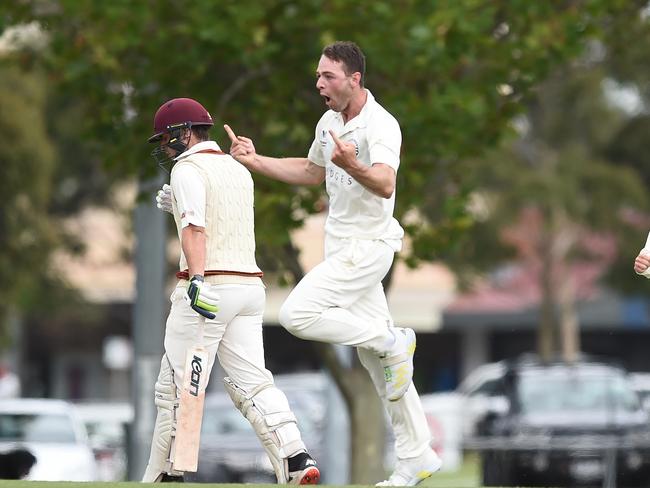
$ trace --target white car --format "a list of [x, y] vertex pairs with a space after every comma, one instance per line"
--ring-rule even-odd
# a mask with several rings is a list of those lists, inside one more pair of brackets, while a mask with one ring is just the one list
[[473, 370], [460, 384], [456, 391], [460, 395], [461, 429], [463, 439], [469, 439], [478, 434], [477, 426], [487, 413], [494, 412], [504, 413], [509, 407], [508, 402], [501, 392], [501, 382], [506, 370], [506, 363], [502, 361], [493, 363], [486, 363]]
[[50, 399], [36, 399], [14, 398], [0, 401], [0, 452], [7, 452], [16, 449], [25, 449], [35, 456], [36, 462], [24, 479], [44, 481], [95, 481], [97, 477], [97, 467], [93, 453], [89, 445], [85, 427], [77, 415], [74, 406], [66, 401]]
[[650, 413], [650, 373], [644, 372], [634, 372], [629, 374], [630, 379], [634, 390], [638, 394], [640, 402], [644, 409]]
[[126, 402], [84, 402], [75, 404], [78, 415], [83, 422], [88, 433], [89, 443], [94, 453], [98, 468], [98, 480], [103, 481], [124, 481], [128, 478], [127, 467], [127, 444], [128, 432], [134, 420], [133, 406]]

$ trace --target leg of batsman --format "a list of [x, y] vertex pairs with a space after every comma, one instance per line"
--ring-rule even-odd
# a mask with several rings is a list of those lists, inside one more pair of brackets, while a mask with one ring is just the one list
[[230, 377], [224, 378], [225, 386], [235, 405], [250, 422], [268, 455], [274, 469], [279, 484], [317, 484], [320, 478], [320, 473], [314, 461], [306, 452], [306, 448], [301, 438], [296, 419], [290, 408], [285, 395], [271, 382], [260, 385], [250, 392], [245, 391], [233, 382]]
[[165, 473], [175, 476], [179, 476], [183, 473], [173, 471], [170, 460], [173, 432], [175, 428], [175, 419], [178, 402], [176, 395], [176, 388], [173, 378], [173, 371], [166, 355], [162, 359], [158, 379], [155, 385], [155, 404], [157, 408], [157, 416], [154, 428], [154, 433], [152, 441], [149, 461], [142, 480], [144, 482], [158, 482]]

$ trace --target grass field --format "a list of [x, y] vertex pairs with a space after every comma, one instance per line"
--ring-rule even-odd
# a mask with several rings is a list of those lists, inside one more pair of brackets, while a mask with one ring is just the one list
[[[24, 481], [16, 481], [0, 480], [0, 486], [3, 488], [134, 488], [144, 486], [140, 483], [136, 482], [50, 482]], [[242, 488], [243, 485], [249, 488], [269, 488], [277, 485], [268, 484], [264, 485], [249, 484], [245, 485], [239, 484], [210, 484], [188, 483], [170, 483], [165, 485], [166, 487], [187, 488], [204, 488], [207, 486], [219, 486], [219, 488]], [[476, 487], [479, 485], [473, 484], [458, 484], [454, 482], [452, 478], [442, 475], [435, 481], [424, 482], [421, 486], [444, 488], [457, 488]], [[360, 487], [368, 485], [346, 485], [350, 488], [357, 486]]]
[[[466, 456], [465, 461], [459, 471], [438, 473], [426, 480], [419, 486], [425, 488], [480, 488], [479, 480], [478, 463], [474, 456]], [[87, 482], [83, 483], [59, 482], [16, 481], [0, 480], [0, 488], [133, 488], [144, 486], [137, 482]], [[215, 484], [183, 483], [172, 483], [164, 485], [167, 487], [188, 488], [205, 488], [209, 486], [215, 486]], [[218, 484], [219, 488], [242, 488], [242, 484]], [[247, 484], [246, 488], [269, 487], [278, 485], [261, 485]], [[347, 485], [350, 487], [363, 485]]]

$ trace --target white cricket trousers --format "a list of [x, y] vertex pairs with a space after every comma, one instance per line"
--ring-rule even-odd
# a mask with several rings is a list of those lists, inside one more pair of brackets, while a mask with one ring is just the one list
[[362, 365], [368, 370], [377, 391], [390, 417], [395, 437], [395, 447], [398, 458], [409, 458], [419, 456], [428, 448], [431, 440], [428, 425], [415, 387], [412, 383], [403, 398], [395, 402], [387, 401], [384, 375], [379, 356], [385, 353], [394, 339], [389, 329], [393, 324], [381, 281], [391, 267], [394, 257], [394, 250], [382, 240], [341, 239], [325, 236], [325, 260], [307, 273], [292, 291], [280, 310], [279, 321], [290, 332], [299, 338], [342, 345], [355, 346]]
[[[208, 380], [217, 357], [227, 376], [241, 389], [249, 395], [262, 385], [273, 385], [264, 390], [264, 394], [256, 396], [256, 404], [262, 416], [278, 412], [291, 412], [286, 395], [274, 386], [272, 374], [265, 366], [262, 326], [262, 321], [265, 304], [265, 291], [263, 285], [249, 284], [218, 284], [213, 286], [220, 295], [219, 309], [214, 320], [205, 320], [203, 343], [209, 356], [205, 373]], [[174, 420], [173, 404], [179, 397], [184, 373], [186, 350], [196, 344], [198, 335], [198, 314], [184, 301], [186, 286], [178, 286], [171, 295], [171, 309], [167, 321], [164, 342], [165, 353], [156, 385], [156, 394], [158, 409], [149, 462], [143, 480], [153, 482], [161, 473], [170, 471], [169, 454], [172, 444], [172, 427]], [[292, 422], [281, 427], [276, 432], [282, 444], [304, 448], [296, 422]]]
[[[203, 344], [209, 354], [207, 372], [208, 378], [217, 357], [225, 372], [238, 386], [247, 391], [251, 391], [262, 383], [273, 381], [272, 374], [265, 367], [262, 327], [262, 320], [265, 303], [265, 289], [260, 285], [221, 284], [211, 286], [220, 294], [219, 309], [214, 320], [205, 319]], [[181, 388], [184, 371], [186, 350], [195, 345], [198, 331], [198, 314], [184, 301], [185, 286], [178, 286], [171, 295], [172, 306], [167, 322], [164, 341], [165, 352], [174, 373], [174, 384]]]

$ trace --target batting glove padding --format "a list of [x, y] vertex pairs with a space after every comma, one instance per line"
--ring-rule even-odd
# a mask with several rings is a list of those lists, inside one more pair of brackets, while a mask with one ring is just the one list
[[208, 319], [213, 319], [216, 317], [215, 313], [219, 311], [218, 304], [220, 297], [218, 293], [210, 288], [210, 284], [204, 282], [203, 276], [199, 275], [194, 275], [191, 279], [186, 294], [185, 299], [192, 309]]
[[170, 185], [164, 184], [161, 190], [157, 191], [156, 202], [158, 208], [166, 212], [171, 213], [173, 212], [172, 207], [172, 190]]

